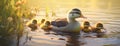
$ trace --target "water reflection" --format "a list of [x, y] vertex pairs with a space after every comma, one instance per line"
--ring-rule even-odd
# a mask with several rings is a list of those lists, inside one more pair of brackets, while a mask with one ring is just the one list
[[71, 34], [73, 35], [68, 35], [67, 37], [67, 41], [65, 42], [67, 42], [66, 46], [79, 46], [80, 44], [79, 37], [80, 39], [79, 35]]
[[[66, 38], [65, 42], [67, 43], [64, 45], [69, 46], [80, 46], [85, 44], [85, 41], [84, 43], [83, 38], [81, 38], [80, 34], [71, 33], [69, 32], [70, 33], [66, 32], [54, 32], [55, 34], [53, 35], [59, 36], [57, 35], [61, 35], [61, 36]], [[60, 39], [63, 40], [63, 39], [64, 38]]]

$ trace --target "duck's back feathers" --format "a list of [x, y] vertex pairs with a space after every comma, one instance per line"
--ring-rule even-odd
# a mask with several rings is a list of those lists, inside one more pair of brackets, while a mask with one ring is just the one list
[[51, 25], [59, 27], [63, 27], [67, 25], [68, 23], [67, 18], [60, 18], [56, 19], [56, 20], [51, 22]]

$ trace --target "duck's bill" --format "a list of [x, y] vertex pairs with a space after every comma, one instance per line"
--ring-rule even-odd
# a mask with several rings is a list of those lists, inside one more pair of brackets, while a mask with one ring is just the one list
[[80, 18], [84, 18], [87, 19], [87, 17], [86, 17], [81, 14]]

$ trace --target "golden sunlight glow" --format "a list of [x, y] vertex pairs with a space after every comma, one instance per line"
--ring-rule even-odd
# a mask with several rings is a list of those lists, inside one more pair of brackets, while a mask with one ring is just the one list
[[[43, 16], [44, 14], [44, 17], [40, 17], [38, 19], [37, 17], [38, 23], [40, 23], [40, 20], [43, 18], [47, 19], [47, 20], [51, 21], [52, 20], [50, 19], [55, 17], [51, 17], [51, 12], [54, 11], [56, 12], [56, 16], [62, 17], [61, 16], [65, 18], [66, 17], [68, 16], [66, 15], [69, 9], [70, 10], [73, 8], [80, 8], [83, 14], [84, 15], [88, 17], [98, 17], [96, 16], [99, 11], [100, 13], [101, 9], [105, 9], [108, 10], [114, 8], [115, 6], [119, 6], [119, 0], [116, 1], [112, 0], [43, 0], [45, 1], [41, 0], [30, 0], [27, 2], [27, 6], [31, 8], [37, 7], [39, 9], [40, 13], [38, 14], [42, 13]], [[34, 19], [36, 19], [36, 18], [33, 18], [31, 21]], [[50, 17], [45, 17], [46, 16], [48, 16]], [[106, 12], [108, 11], [103, 11]], [[96, 13], [94, 13], [95, 11]], [[30, 23], [29, 21], [28, 23]]]
[[53, 9], [57, 10], [55, 9], [59, 10], [60, 8], [63, 9], [61, 8], [66, 8], [66, 10], [70, 10], [72, 8], [76, 8], [85, 9], [85, 8], [89, 10], [101, 9], [102, 8], [110, 9], [113, 5], [112, 4], [116, 3], [116, 6], [119, 5], [117, 3], [119, 3], [119, 0], [116, 1], [112, 0], [43, 0], [45, 1], [41, 0], [30, 0], [27, 2], [27, 6], [30, 7], [39, 7], [41, 9], [46, 9], [46, 8], [54, 10]]

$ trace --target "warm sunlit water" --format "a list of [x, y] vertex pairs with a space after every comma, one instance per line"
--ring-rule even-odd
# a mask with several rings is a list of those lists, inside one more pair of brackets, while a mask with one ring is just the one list
[[[89, 18], [85, 19], [76, 19], [81, 23], [86, 20], [87, 20], [92, 23], [90, 24], [93, 26], [96, 24], [94, 23], [101, 22], [103, 23], [105, 28], [106, 28], [110, 35], [106, 36], [109, 38], [101, 37], [103, 38], [79, 38], [78, 43], [80, 43], [80, 45], [87, 46], [96, 46], [111, 45], [118, 45], [116, 46], [120, 45], [119, 42], [120, 44], [120, 35], [119, 37], [120, 33], [119, 35], [120, 29], [120, 28], [119, 24], [120, 26], [119, 22], [120, 22], [119, 18], [120, 20], [119, 13], [116, 13], [112, 12], [114, 13], [109, 13], [109, 11], [105, 10], [100, 10], [102, 11], [97, 10], [95, 11], [83, 11], [83, 14], [87, 17]], [[45, 35], [46, 32], [37, 32], [32, 34], [35, 34], [33, 35], [33, 39], [32, 40], [28, 42], [26, 46], [40, 46], [38, 45], [45, 46], [66, 46], [67, 42], [67, 40], [68, 40], [66, 36], [55, 35], [51, 34], [49, 35]], [[59, 40], [59, 38], [63, 38], [66, 40]], [[42, 17], [44, 16], [36, 16], [38, 17], [34, 17], [37, 18]], [[85, 43], [86, 44], [81, 44], [81, 43]], [[61, 17], [60, 15], [59, 19]], [[72, 39], [75, 40], [77, 39]]]
[[[33, 32], [29, 34], [33, 36], [31, 37], [33, 37], [31, 41], [29, 41], [24, 45], [27, 46], [70, 46], [65, 44], [67, 44], [70, 43], [66, 41], [72, 41], [71, 44], [76, 44], [76, 46], [103, 46], [107, 45], [116, 46], [120, 46], [120, 15], [119, 17], [120, 13], [120, 5], [119, 0], [114, 0], [116, 1], [110, 0], [106, 0], [108, 1], [103, 2], [105, 1], [101, 1], [101, 4], [98, 0], [96, 3], [98, 4], [94, 5], [91, 5], [87, 7], [87, 4], [90, 4], [88, 3], [83, 3], [86, 4], [85, 6], [83, 5], [76, 5], [78, 6], [82, 6], [77, 8], [80, 8], [83, 14], [83, 15], [87, 17], [87, 19], [76, 19], [81, 23], [86, 20], [88, 20], [91, 24], [93, 26], [98, 22], [102, 22], [108, 33], [106, 37], [98, 38], [90, 38], [92, 37], [83, 38], [76, 36], [68, 35], [70, 36], [65, 36], [50, 34], [46, 35], [45, 33], [48, 33], [41, 30], [38, 31], [40, 32]], [[49, 21], [50, 19], [53, 20], [54, 20], [54, 19], [59, 17], [59, 18], [63, 18], [67, 17], [67, 13], [72, 7], [68, 8], [62, 8], [54, 9], [54, 12], [55, 10], [57, 16], [56, 17], [50, 17]], [[35, 19], [39, 19], [44, 18], [44, 16], [45, 10], [40, 10], [38, 14], [35, 18]], [[66, 40], [59, 40], [59, 38], [62, 38]], [[89, 7], [92, 6], [94, 7]], [[55, 32], [50, 32], [53, 33]], [[51, 16], [51, 13], [50, 14]], [[52, 18], [54, 18], [52, 19], [51, 18]]]

